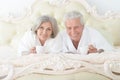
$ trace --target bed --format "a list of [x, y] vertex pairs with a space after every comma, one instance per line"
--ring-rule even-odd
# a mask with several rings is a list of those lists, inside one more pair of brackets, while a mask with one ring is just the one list
[[[0, 72], [0, 80], [52, 80], [120, 80], [120, 46], [120, 26], [119, 28], [120, 22], [120, 14], [110, 13], [106, 13], [106, 15], [105, 16], [101, 15], [98, 14], [96, 8], [92, 7], [88, 4], [86, 0], [66, 0], [62, 1], [54, 0], [35, 0], [35, 1], [31, 6], [31, 7], [26, 10], [26, 14], [23, 15], [19, 17], [14, 17], [14, 15], [8, 16], [8, 18], [2, 17], [0, 20]], [[21, 38], [25, 32], [32, 27], [39, 16], [44, 14], [48, 14], [55, 17], [57, 19], [60, 30], [64, 30], [64, 26], [62, 22], [62, 16], [63, 16], [65, 12], [71, 11], [72, 10], [77, 10], [81, 12], [84, 16], [85, 21], [86, 25], [90, 25], [94, 28], [101, 32], [106, 39], [114, 46], [115, 46], [115, 50], [112, 52], [105, 52], [100, 54], [96, 53], [91, 55], [81, 56], [77, 54], [73, 55], [74, 54], [69, 54], [61, 53], [57, 55], [52, 53], [48, 54], [44, 54], [30, 55], [19, 57], [17, 55], [17, 50], [18, 44]]]
[[[55, 80], [53, 79], [71, 80], [83, 80], [81, 79], [88, 80], [109, 80], [119, 80], [120, 78], [120, 55], [120, 51], [116, 51], [118, 50], [111, 52], [106, 52], [99, 54], [100, 53], [86, 55], [72, 54], [64, 53], [56, 54], [52, 53], [46, 54], [34, 54], [18, 57], [17, 57], [10, 59], [4, 59], [6, 60], [0, 59], [0, 69], [1, 67], [0, 75], [1, 79], [3, 77], [4, 79], [2, 80], [14, 80], [12, 79], [19, 80], [25, 80], [29, 79], [30, 80], [37, 79], [46, 80], [50, 79]], [[29, 78], [32, 77], [31, 79]]]

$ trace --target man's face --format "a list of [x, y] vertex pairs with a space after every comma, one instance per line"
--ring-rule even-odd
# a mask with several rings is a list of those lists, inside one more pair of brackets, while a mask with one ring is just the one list
[[72, 19], [66, 20], [65, 24], [66, 26], [67, 32], [70, 37], [72, 41], [79, 41], [81, 37], [83, 29], [83, 25], [80, 23], [80, 19], [78, 18], [74, 18], [76, 19]]

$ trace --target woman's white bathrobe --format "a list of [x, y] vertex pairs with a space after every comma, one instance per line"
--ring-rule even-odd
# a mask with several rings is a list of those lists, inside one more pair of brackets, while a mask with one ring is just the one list
[[46, 52], [50, 50], [51, 49], [47, 47], [52, 45], [52, 41], [53, 41], [51, 38], [46, 41], [43, 47], [40, 42], [35, 33], [31, 31], [27, 31], [21, 40], [18, 47], [18, 51], [19, 55], [22, 55], [22, 51], [23, 52], [29, 53], [30, 49], [37, 46], [41, 46], [42, 50], [44, 46], [44, 50], [46, 50]]
[[76, 53], [85, 54], [87, 53], [80, 53], [81, 49], [86, 48], [84, 47], [88, 47], [88, 45], [92, 44], [94, 46], [98, 49], [102, 49], [107, 50], [109, 51], [110, 49], [110, 51], [114, 49], [113, 48], [105, 39], [99, 32], [94, 29], [93, 29], [89, 27], [84, 27], [83, 31], [82, 36], [77, 49], [75, 48], [71, 40], [66, 31], [66, 30], [63, 31], [58, 34], [56, 41], [57, 42], [59, 43], [59, 46], [55, 47], [58, 48], [56, 50], [63, 52], [71, 52]]

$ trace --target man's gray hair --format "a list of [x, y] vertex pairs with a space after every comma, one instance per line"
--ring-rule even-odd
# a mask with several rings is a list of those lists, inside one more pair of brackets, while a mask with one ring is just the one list
[[80, 12], [76, 11], [73, 11], [69, 12], [64, 15], [64, 19], [63, 19], [65, 24], [66, 20], [71, 19], [79, 18], [80, 20], [80, 22], [83, 26], [84, 24], [83, 16]]
[[36, 34], [37, 30], [40, 26], [42, 23], [46, 22], [50, 22], [52, 26], [53, 31], [51, 37], [52, 38], [56, 37], [56, 36], [59, 31], [59, 30], [56, 19], [47, 15], [43, 15], [45, 16], [42, 16], [38, 18], [36, 23], [35, 26], [33, 26], [31, 30]]

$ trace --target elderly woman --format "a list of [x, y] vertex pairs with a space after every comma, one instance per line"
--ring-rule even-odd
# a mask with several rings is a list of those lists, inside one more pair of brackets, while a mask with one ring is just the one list
[[36, 25], [34, 27], [33, 26], [31, 30], [26, 32], [21, 41], [19, 45], [18, 52], [20, 55], [31, 54], [41, 53], [46, 51], [47, 52], [51, 49], [47, 47], [50, 46], [51, 46], [51, 45], [53, 41], [52, 39], [55, 38], [59, 30], [58, 27], [57, 22], [53, 17], [47, 16], [41, 16], [38, 20]]

